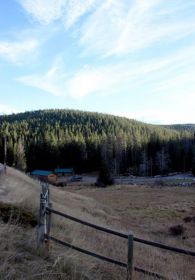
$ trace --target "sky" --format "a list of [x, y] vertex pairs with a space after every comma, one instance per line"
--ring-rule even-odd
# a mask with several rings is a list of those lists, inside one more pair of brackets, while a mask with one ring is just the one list
[[0, 0], [0, 113], [7, 114], [33, 110], [54, 108], [75, 109], [112, 114], [127, 117], [154, 124], [195, 123], [195, 0], [189, 0], [30, 0]]

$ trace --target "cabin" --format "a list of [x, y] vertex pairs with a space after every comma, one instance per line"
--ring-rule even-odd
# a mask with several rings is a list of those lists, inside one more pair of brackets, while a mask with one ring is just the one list
[[48, 177], [48, 181], [53, 184], [57, 182], [57, 175], [53, 173], [51, 174], [49, 174]]
[[55, 179], [56, 179], [56, 175], [52, 173], [54, 172], [51, 171], [45, 170], [35, 170], [31, 172], [31, 175], [36, 178], [43, 181], [49, 181], [52, 176], [53, 179], [55, 175]]
[[73, 168], [58, 168], [54, 170], [54, 173], [59, 177], [64, 176], [65, 177], [74, 175], [74, 171]]

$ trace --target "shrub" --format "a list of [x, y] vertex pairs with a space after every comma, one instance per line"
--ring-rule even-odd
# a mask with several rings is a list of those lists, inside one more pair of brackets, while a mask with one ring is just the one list
[[164, 182], [162, 179], [157, 179], [156, 181], [155, 179], [155, 184], [158, 186], [166, 186], [165, 180]]
[[185, 223], [195, 222], [195, 216], [189, 217], [191, 216], [186, 216], [188, 217], [184, 217], [184, 219], [183, 219]]
[[114, 181], [109, 170], [107, 166], [103, 164], [100, 169], [99, 172], [98, 178], [96, 184], [97, 186], [104, 187], [107, 185], [111, 185], [115, 182]]
[[25, 226], [29, 225], [33, 227], [37, 225], [37, 220], [35, 216], [30, 212], [18, 206], [15, 206], [11, 204], [7, 203], [0, 202], [0, 217], [4, 223], [11, 222], [16, 222], [16, 221], [20, 224]]
[[176, 226], [171, 226], [169, 229], [170, 234], [174, 236], [176, 236], [183, 235], [185, 230], [184, 226], [182, 225], [174, 225]]
[[183, 219], [185, 223], [188, 223], [192, 221], [192, 217], [188, 216], [187, 217], [183, 217], [185, 218]]

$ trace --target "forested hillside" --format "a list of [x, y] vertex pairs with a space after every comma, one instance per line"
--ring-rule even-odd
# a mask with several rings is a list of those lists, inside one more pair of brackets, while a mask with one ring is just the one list
[[147, 176], [175, 171], [188, 171], [194, 169], [195, 155], [195, 141], [193, 129], [179, 129], [145, 124], [137, 121], [109, 115], [69, 110], [43, 110], [10, 115], [8, 116], [0, 116], [0, 161], [4, 161], [4, 139], [6, 136], [8, 149], [7, 158], [8, 164], [27, 171], [40, 168], [45, 169], [53, 169], [57, 167], [73, 167], [78, 172], [82, 172], [97, 171], [103, 163], [115, 174], [124, 173], [128, 173]]

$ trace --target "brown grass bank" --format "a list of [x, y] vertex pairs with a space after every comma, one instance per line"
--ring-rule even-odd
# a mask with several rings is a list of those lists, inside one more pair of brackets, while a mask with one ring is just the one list
[[[54, 208], [61, 211], [85, 220], [121, 231], [128, 232], [132, 231], [136, 235], [143, 238], [190, 249], [195, 248], [195, 224], [192, 219], [195, 214], [195, 188], [150, 188], [142, 186], [116, 186], [103, 189], [81, 186], [77, 187], [72, 186], [64, 188], [51, 187], [51, 197]], [[0, 279], [92, 279], [119, 280], [125, 279], [126, 275], [124, 269], [96, 260], [52, 243], [50, 255], [45, 254], [44, 250], [36, 251], [36, 228], [24, 228], [20, 225], [1, 222], [0, 238], [1, 242]], [[127, 242], [123, 240], [71, 222], [52, 215], [52, 235], [86, 249], [126, 262], [127, 250]], [[172, 279], [195, 279], [195, 265], [194, 258], [177, 255], [143, 245], [135, 244], [134, 259], [136, 265], [152, 271], [158, 272]], [[39, 183], [26, 176], [21, 172], [8, 168], [8, 174], [0, 179], [0, 201], [11, 203], [38, 215], [40, 187]], [[185, 232], [178, 236], [170, 235], [169, 228], [182, 223]], [[134, 279], [153, 279], [138, 273], [134, 273]], [[187, 223], [185, 217], [190, 217]]]

